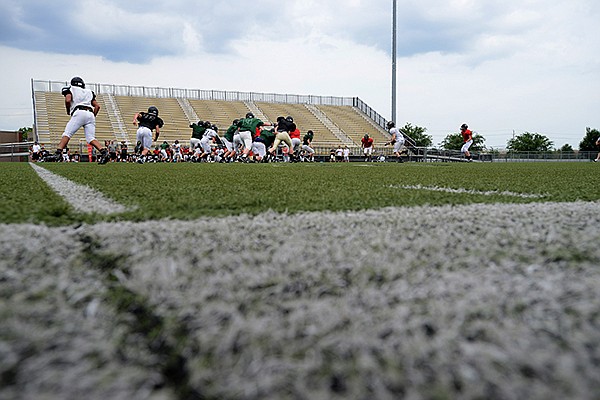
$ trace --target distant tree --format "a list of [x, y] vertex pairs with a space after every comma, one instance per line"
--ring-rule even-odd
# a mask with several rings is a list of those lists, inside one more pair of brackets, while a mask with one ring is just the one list
[[433, 144], [433, 139], [431, 135], [424, 134], [427, 130], [425, 127], [414, 126], [410, 123], [406, 123], [405, 127], [399, 128], [400, 132], [408, 136], [414, 140], [417, 147], [429, 147]]
[[[460, 150], [464, 143], [461, 133], [451, 133], [453, 134], [448, 134], [440, 144], [439, 143], [440, 147], [446, 150]], [[473, 143], [470, 149], [472, 151], [476, 151], [476, 152], [485, 150], [486, 148], [484, 144], [485, 138], [477, 133], [473, 133]]]
[[600, 132], [596, 129], [592, 129], [588, 127], [586, 130], [586, 134], [582, 141], [580, 142], [579, 147], [579, 151], [597, 151], [598, 147], [595, 142], [600, 138]]
[[18, 130], [18, 131], [21, 136], [23, 141], [27, 141], [30, 137], [32, 132], [32, 128], [30, 127], [23, 127]]
[[525, 152], [529, 152], [548, 151], [552, 150], [553, 143], [550, 139], [543, 135], [536, 133], [524, 132], [524, 133], [515, 137], [511, 139], [507, 142], [507, 149], [512, 151]]
[[559, 151], [564, 152], [572, 152], [574, 151], [573, 147], [569, 144], [564, 144], [559, 150]]

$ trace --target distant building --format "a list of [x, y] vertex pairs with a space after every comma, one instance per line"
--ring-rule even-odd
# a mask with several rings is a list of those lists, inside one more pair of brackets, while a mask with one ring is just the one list
[[19, 145], [10, 145], [23, 142], [22, 134], [17, 131], [0, 131], [0, 162], [21, 161], [27, 161], [28, 146], [27, 144]]

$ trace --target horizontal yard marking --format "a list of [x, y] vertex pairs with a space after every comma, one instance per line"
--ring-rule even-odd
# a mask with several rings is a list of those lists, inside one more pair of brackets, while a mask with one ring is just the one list
[[96, 213], [105, 215], [121, 213], [132, 210], [123, 205], [105, 197], [102, 193], [87, 186], [75, 183], [61, 176], [55, 174], [33, 163], [29, 163], [36, 172], [54, 191], [65, 199], [77, 212], [84, 213]]
[[529, 199], [537, 199], [547, 197], [543, 194], [535, 194], [519, 193], [508, 191], [499, 191], [495, 190], [489, 191], [483, 191], [460, 188], [457, 189], [434, 186], [410, 185], [390, 185], [390, 188], [410, 190], [421, 190], [441, 192], [456, 194], [467, 194], [491, 196], [495, 195], [515, 197]]

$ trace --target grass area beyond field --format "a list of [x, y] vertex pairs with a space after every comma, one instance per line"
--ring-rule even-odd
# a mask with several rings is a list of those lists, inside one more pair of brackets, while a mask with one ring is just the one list
[[[326, 211], [373, 209], [391, 206], [407, 206], [482, 203], [517, 203], [539, 201], [597, 201], [600, 197], [600, 174], [596, 165], [591, 163], [505, 163], [438, 164], [408, 163], [369, 164], [361, 163], [337, 164], [324, 163], [306, 164], [110, 164], [103, 166], [92, 164], [39, 164], [45, 168], [78, 183], [86, 184], [125, 205], [138, 207], [135, 211], [112, 217], [87, 216], [75, 213], [60, 197], [53, 193], [26, 163], [0, 164], [0, 197], [4, 199], [0, 214], [0, 223], [38, 222], [55, 225], [83, 222], [93, 222], [103, 219], [119, 220], [190, 219], [205, 216], [221, 216], [244, 213], [255, 214], [270, 210], [279, 212]], [[426, 190], [404, 187], [417, 185], [428, 188], [466, 189], [472, 192], [458, 193]], [[501, 193], [506, 192], [538, 196], [522, 198]]]

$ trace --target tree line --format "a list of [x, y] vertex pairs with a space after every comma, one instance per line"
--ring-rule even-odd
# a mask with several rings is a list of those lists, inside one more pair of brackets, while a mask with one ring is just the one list
[[[574, 151], [573, 147], [567, 143], [558, 149], [554, 149], [554, 142], [544, 135], [532, 132], [525, 132], [508, 139], [506, 148], [510, 151], [521, 152], [544, 152], [557, 150], [567, 152]], [[416, 147], [432, 147], [434, 138], [426, 133], [426, 128], [406, 123], [406, 125], [399, 130], [404, 134], [412, 138], [416, 143]], [[598, 147], [595, 142], [600, 138], [600, 131], [587, 127], [585, 135], [579, 145], [579, 151], [598, 151]], [[460, 150], [463, 144], [463, 139], [461, 134], [459, 132], [448, 134], [439, 144], [439, 148], [447, 150]], [[470, 149], [478, 152], [487, 150], [484, 137], [477, 133], [473, 133], [473, 144]]]

